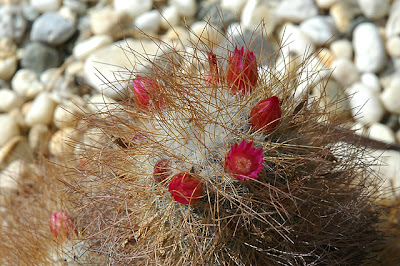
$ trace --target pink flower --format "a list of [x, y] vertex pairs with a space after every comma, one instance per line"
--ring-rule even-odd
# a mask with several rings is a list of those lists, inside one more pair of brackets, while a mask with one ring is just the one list
[[159, 88], [157, 84], [152, 80], [148, 78], [141, 76], [137, 76], [133, 81], [133, 88], [134, 98], [137, 105], [140, 110], [144, 112], [149, 112], [151, 108], [152, 103], [158, 105], [160, 108], [163, 107], [163, 100], [157, 95]]
[[74, 234], [77, 236], [78, 234], [73, 221], [65, 211], [59, 211], [50, 215], [50, 230], [54, 238], [63, 240], [68, 239]]
[[226, 80], [228, 84], [231, 88], [231, 92], [234, 94], [240, 91], [249, 91], [256, 85], [258, 77], [257, 68], [257, 63], [256, 58], [253, 52], [248, 50], [244, 51], [244, 46], [239, 50], [236, 46], [233, 55], [229, 59], [227, 70]]
[[250, 178], [257, 178], [257, 175], [261, 170], [263, 166], [263, 148], [256, 148], [253, 146], [253, 142], [248, 143], [243, 139], [240, 144], [235, 143], [227, 154], [225, 160], [225, 166], [230, 173], [235, 177], [240, 180], [246, 180]]
[[281, 115], [281, 110], [278, 97], [274, 96], [269, 98], [268, 98], [259, 102], [255, 105], [251, 111], [250, 116], [250, 123], [254, 130], [260, 130], [265, 133], [272, 131], [279, 123]]
[[206, 79], [210, 84], [214, 84], [219, 82], [219, 76], [218, 63], [216, 55], [212, 52], [207, 52], [209, 65], [210, 70], [209, 71], [206, 75]]
[[154, 178], [157, 182], [161, 182], [167, 178], [171, 175], [171, 170], [170, 161], [167, 159], [162, 159], [158, 161], [157, 161], [154, 167], [154, 171], [153, 174]]
[[197, 202], [200, 198], [202, 194], [203, 189], [200, 181], [189, 173], [182, 172], [174, 175], [170, 182], [169, 186], [169, 190], [174, 200], [183, 204], [191, 204]]

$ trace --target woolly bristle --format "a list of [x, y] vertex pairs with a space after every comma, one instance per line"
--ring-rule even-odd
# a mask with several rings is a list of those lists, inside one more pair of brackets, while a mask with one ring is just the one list
[[[64, 179], [70, 189], [68, 200], [77, 216], [77, 223], [83, 232], [81, 236], [89, 247], [88, 252], [107, 263], [180, 265], [193, 264], [211, 265], [340, 264], [357, 264], [367, 258], [380, 234], [376, 228], [379, 213], [375, 204], [379, 180], [368, 172], [368, 167], [362, 159], [365, 151], [343, 142], [349, 131], [338, 131], [340, 113], [329, 111], [330, 105], [322, 104], [325, 98], [312, 98], [308, 96], [312, 88], [308, 85], [303, 97], [295, 96], [295, 89], [309, 80], [302, 80], [311, 57], [293, 69], [284, 73], [275, 72], [278, 52], [264, 56], [271, 51], [267, 41], [255, 50], [263, 36], [255, 36], [247, 40], [247, 49], [255, 51], [260, 75], [255, 88], [234, 94], [224, 80], [228, 58], [233, 50], [230, 43], [213, 48], [197, 42], [192, 43], [192, 51], [179, 50], [162, 43], [164, 54], [149, 67], [145, 77], [157, 83], [157, 93], [149, 96], [152, 103], [162, 98], [164, 106], [153, 104], [149, 112], [141, 112], [131, 96], [114, 106], [109, 105], [106, 112], [84, 117], [88, 130], [83, 136], [94, 140], [81, 143], [76, 155], [86, 163], [73, 169]], [[224, 167], [225, 156], [232, 145], [243, 140], [254, 142], [254, 147], [263, 149], [263, 168], [256, 179], [240, 181], [232, 177]], [[279, 125], [267, 134], [251, 130], [249, 121], [251, 108], [258, 102], [272, 96], [279, 97], [282, 113]], [[175, 201], [168, 191], [168, 184], [173, 175], [181, 172], [190, 173], [203, 184], [203, 194], [197, 202], [185, 205]], [[154, 180], [154, 166], [160, 159], [169, 159], [170, 174], [162, 183]], [[218, 62], [220, 79], [210, 82], [208, 52], [215, 52]], [[125, 95], [133, 95], [128, 87]], [[323, 92], [323, 83], [315, 83], [320, 86]]]

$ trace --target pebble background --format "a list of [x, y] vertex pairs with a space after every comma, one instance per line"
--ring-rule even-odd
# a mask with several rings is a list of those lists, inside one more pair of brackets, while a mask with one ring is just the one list
[[[116, 81], [132, 78], [126, 72], [120, 71], [123, 67], [132, 68], [132, 62], [140, 72], [140, 61], [138, 57], [125, 53], [120, 47], [129, 47], [141, 54], [157, 54], [158, 45], [146, 39], [138, 40], [139, 28], [146, 34], [153, 35], [168, 43], [172, 43], [178, 37], [185, 41], [192, 35], [184, 27], [184, 20], [194, 33], [217, 41], [224, 37], [213, 28], [206, 25], [205, 20], [221, 29], [220, 17], [224, 17], [227, 34], [234, 33], [239, 26], [244, 32], [251, 32], [264, 20], [267, 32], [285, 40], [287, 46], [281, 51], [284, 56], [306, 56], [315, 49], [322, 48], [320, 56], [324, 64], [311, 63], [311, 67], [335, 69], [327, 85], [327, 98], [339, 95], [353, 95], [344, 104], [349, 116], [354, 118], [353, 128], [358, 132], [388, 143], [400, 143], [400, 0], [217, 0], [213, 1], [175, 0], [0, 0], [0, 188], [15, 189], [18, 178], [32, 161], [32, 154], [44, 153], [59, 156], [74, 149], [62, 141], [81, 137], [74, 129], [76, 116], [104, 108], [104, 102], [116, 103], [127, 83]], [[389, 183], [400, 186], [400, 153], [393, 151], [376, 151], [376, 155], [380, 155], [384, 165], [379, 170]], [[325, 80], [330, 72], [322, 72], [318, 80]], [[296, 93], [303, 93], [303, 85]], [[92, 89], [80, 84], [89, 84]], [[113, 84], [113, 90], [106, 83]]]

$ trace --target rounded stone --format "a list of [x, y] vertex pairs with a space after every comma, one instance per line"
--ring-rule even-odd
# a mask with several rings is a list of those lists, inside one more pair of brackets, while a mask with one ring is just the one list
[[0, 114], [0, 148], [4, 145], [14, 137], [19, 135], [20, 131], [18, 126], [15, 120], [8, 114]]
[[386, 34], [386, 38], [389, 38], [400, 35], [400, 22], [399, 24], [400, 18], [400, 1], [394, 1], [391, 6], [390, 9], [390, 13], [388, 18], [386, 22], [385, 30]]
[[368, 131], [369, 133], [369, 137], [373, 139], [387, 143], [394, 143], [396, 142], [396, 138], [394, 132], [387, 126], [383, 124], [379, 123], [374, 123], [369, 127]]
[[18, 63], [16, 56], [10, 56], [4, 59], [0, 59], [0, 79], [7, 80], [11, 79], [17, 69]]
[[389, 112], [397, 114], [400, 114], [400, 77], [394, 77], [390, 82], [388, 87], [385, 88], [381, 95], [381, 99], [384, 106]]
[[76, 142], [80, 141], [81, 135], [78, 130], [74, 129], [76, 128], [67, 127], [60, 130], [59, 130], [53, 134], [49, 142], [48, 149], [50, 153], [60, 159], [67, 158], [73, 158], [74, 156], [74, 151], [75, 147], [73, 144], [74, 140]]
[[171, 5], [176, 7], [180, 16], [188, 18], [190, 18], [194, 17], [197, 11], [197, 7], [196, 0], [171, 0], [169, 1], [170, 5]]
[[174, 27], [179, 25], [180, 22], [179, 15], [177, 8], [174, 6], [167, 6], [162, 12], [162, 16], [160, 20], [160, 24], [161, 28], [165, 29], [169, 29], [170, 27]]
[[73, 54], [76, 58], [81, 60], [85, 59], [91, 54], [95, 51], [111, 43], [112, 43], [113, 39], [110, 36], [106, 35], [95, 35], [84, 41], [77, 43], [73, 49]]
[[45, 92], [40, 92], [35, 98], [32, 103], [32, 105], [28, 111], [25, 117], [26, 124], [29, 126], [32, 126], [36, 124], [42, 124], [49, 125], [52, 121], [54, 110], [56, 108], [57, 104], [51, 98], [49, 93]]
[[295, 0], [282, 0], [278, 5], [275, 11], [278, 16], [283, 20], [292, 22], [296, 23], [300, 23], [302, 21], [315, 16], [318, 14], [318, 9], [313, 0], [305, 0], [301, 1]]
[[358, 0], [358, 4], [361, 10], [366, 17], [373, 20], [382, 18], [386, 16], [387, 15], [390, 8], [390, 0]]
[[335, 23], [332, 17], [328, 16], [316, 16], [303, 21], [300, 25], [300, 29], [312, 39], [314, 43], [318, 45], [330, 43], [332, 41], [336, 38], [337, 31], [335, 27]]
[[50, 68], [58, 67], [62, 63], [62, 59], [58, 51], [51, 47], [39, 42], [29, 42], [25, 48], [24, 55], [21, 61], [21, 66], [24, 68], [30, 69], [34, 71], [39, 74], [46, 70]]
[[160, 28], [161, 16], [158, 10], [152, 10], [150, 11], [140, 15], [134, 20], [134, 24], [139, 30], [145, 32], [143, 33], [151, 35], [158, 32]]
[[400, 36], [392, 36], [394, 37], [390, 37], [386, 42], [386, 47], [388, 54], [392, 57], [400, 57]]
[[21, 96], [19, 95], [14, 91], [7, 89], [0, 89], [0, 112], [8, 112], [15, 108], [19, 108], [23, 103], [23, 100]]
[[271, 5], [268, 5], [268, 2], [264, 2], [256, 0], [248, 0], [241, 14], [241, 20], [240, 20], [243, 30], [247, 30], [251, 32], [258, 27], [264, 20], [269, 22], [264, 24], [264, 29], [268, 33], [273, 33], [278, 23], [280, 22]]
[[378, 29], [374, 24], [370, 23], [362, 23], [356, 27], [353, 33], [353, 44], [355, 56], [355, 63], [360, 72], [371, 72], [376, 73], [380, 71], [386, 63], [387, 57], [385, 51], [384, 44]]
[[30, 0], [30, 3], [34, 8], [42, 13], [53, 11], [57, 11], [60, 8], [61, 4], [61, 0]]
[[351, 1], [338, 1], [332, 5], [329, 11], [329, 12], [331, 16], [334, 20], [337, 28], [339, 32], [346, 33], [348, 30], [350, 23], [356, 15], [360, 12], [359, 8], [357, 4]]
[[[96, 51], [86, 59], [84, 69], [84, 75], [86, 80], [93, 88], [109, 97], [116, 99], [120, 99], [126, 97], [127, 89], [131, 86], [130, 82], [133, 78], [131, 70], [137, 73], [148, 71], [146, 67], [156, 58], [157, 54], [162, 53], [158, 44], [152, 41], [144, 40], [138, 40], [127, 38], [125, 40], [113, 43]], [[148, 60], [140, 57], [145, 54]], [[126, 51], [133, 51], [133, 54]]]
[[332, 52], [335, 56], [337, 58], [345, 58], [351, 60], [352, 60], [353, 56], [353, 49], [352, 44], [349, 40], [345, 39], [341, 39], [339, 40], [334, 41], [330, 44], [330, 48]]
[[221, 5], [222, 9], [229, 10], [235, 14], [239, 15], [242, 11], [242, 10], [246, 3], [246, 0], [222, 0], [221, 3]]
[[18, 93], [19, 94], [29, 99], [33, 98], [40, 92], [44, 90], [44, 86], [39, 80], [37, 74], [33, 71], [29, 69], [21, 69], [16, 72], [16, 73], [12, 79], [11, 82], [12, 89]]
[[79, 118], [79, 117], [83, 115], [83, 112], [80, 107], [75, 104], [72, 102], [67, 102], [57, 106], [55, 109], [53, 119], [55, 126], [60, 129], [62, 128], [69, 127], [75, 127]]
[[43, 154], [47, 153], [48, 149], [48, 144], [51, 134], [50, 130], [49, 130], [48, 126], [41, 124], [35, 124], [37, 125], [33, 125], [29, 132], [28, 136], [28, 140], [30, 148], [35, 152], [39, 152]]
[[23, 16], [21, 7], [14, 5], [4, 5], [0, 7], [0, 39], [11, 39], [17, 42], [21, 41], [24, 35], [27, 26], [27, 22]]
[[126, 13], [132, 18], [136, 17], [146, 12], [151, 10], [153, 6], [153, 0], [114, 0], [113, 3], [114, 10], [119, 11], [117, 12], [122, 12]]
[[127, 14], [121, 11], [110, 9], [112, 8], [104, 8], [99, 10], [95, 10], [89, 14], [90, 25], [91, 31], [96, 35], [109, 35], [113, 37], [116, 37], [120, 35], [121, 30], [127, 26], [131, 20]]
[[31, 33], [31, 40], [34, 41], [44, 42], [50, 45], [59, 45], [64, 43], [76, 32], [76, 28], [73, 22], [54, 12], [47, 12], [42, 15], [33, 22]]
[[0, 184], [1, 194], [6, 193], [12, 191], [17, 191], [22, 178], [30, 171], [28, 165], [23, 160], [19, 159], [12, 161], [5, 169], [0, 172]]
[[377, 75], [373, 73], [363, 73], [360, 78], [360, 81], [367, 87], [371, 90], [377, 92], [377, 93], [381, 92], [381, 88], [380, 81]]
[[333, 69], [332, 75], [334, 79], [340, 83], [344, 86], [349, 86], [360, 79], [359, 74], [357, 69], [353, 63], [353, 62], [348, 59], [344, 58], [338, 58], [332, 62], [331, 68]]
[[311, 38], [302, 31], [299, 26], [295, 25], [291, 23], [284, 24], [280, 33], [281, 38], [285, 44], [281, 50], [284, 56], [288, 56], [291, 52], [302, 56], [305, 58], [310, 55], [315, 50], [315, 46]]
[[351, 109], [354, 119], [364, 125], [369, 125], [381, 121], [382, 118], [385, 112], [381, 102], [380, 103], [379, 94], [370, 89], [360, 82], [357, 82], [348, 88], [347, 92], [350, 98], [349, 99]]

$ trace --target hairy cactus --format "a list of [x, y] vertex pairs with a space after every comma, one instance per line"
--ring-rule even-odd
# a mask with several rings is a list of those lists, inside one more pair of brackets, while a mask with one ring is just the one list
[[[155, 265], [259, 265], [357, 264], [367, 262], [381, 236], [376, 226], [380, 213], [377, 204], [379, 178], [372, 174], [365, 160], [366, 150], [354, 144], [346, 143], [351, 132], [340, 128], [340, 110], [335, 110], [336, 102], [325, 104], [323, 82], [315, 84], [307, 81], [319, 73], [306, 73], [310, 58], [299, 64], [284, 62], [280, 67], [277, 59], [280, 52], [272, 53], [267, 39], [257, 34], [241, 43], [229, 39], [224, 43], [213, 46], [194, 39], [188, 47], [174, 47], [159, 43], [164, 53], [149, 65], [146, 73], [134, 73], [126, 92], [126, 98], [117, 103], [108, 103], [105, 111], [84, 116], [82, 123], [83, 140], [76, 145], [75, 154], [76, 162], [67, 162], [69, 166], [51, 174], [32, 209], [26, 204], [23, 209], [24, 218], [41, 209], [34, 215], [41, 221], [28, 224], [30, 229], [23, 231], [25, 219], [16, 223], [20, 226], [0, 237], [7, 240], [7, 247], [24, 245], [24, 239], [36, 239], [28, 249], [15, 255], [39, 263], [59, 262], [63, 256], [76, 263]], [[320, 97], [311, 97], [310, 93], [314, 86], [321, 87]], [[34, 244], [45, 243], [37, 254], [33, 254]], [[295, 88], [307, 88], [300, 97]], [[40, 225], [35, 235], [35, 223]], [[16, 211], [15, 222], [20, 218]], [[12, 234], [18, 236], [12, 241]]]
[[295, 97], [295, 88], [305, 81], [299, 78], [307, 64], [307, 60], [293, 70], [282, 73], [276, 71], [276, 53], [264, 58], [263, 49], [256, 51], [250, 38], [245, 47], [219, 46], [217, 50], [197, 42], [192, 43], [194, 50], [175, 49], [164, 44], [165, 54], [157, 61], [152, 63], [147, 72], [133, 79], [133, 88], [127, 88], [127, 98], [115, 106], [109, 105], [107, 112], [85, 117], [89, 129], [98, 128], [95, 143], [84, 147], [78, 153], [86, 166], [72, 169], [74, 173], [66, 178], [71, 191], [70, 198], [83, 239], [88, 243], [90, 253], [108, 263], [122, 263], [176, 265], [195, 265], [356, 264], [368, 257], [380, 235], [376, 228], [379, 214], [375, 205], [378, 182], [363, 161], [364, 149], [344, 143], [348, 131], [338, 129], [337, 113], [332, 112], [331, 106], [320, 104], [323, 98], [300, 97]]

